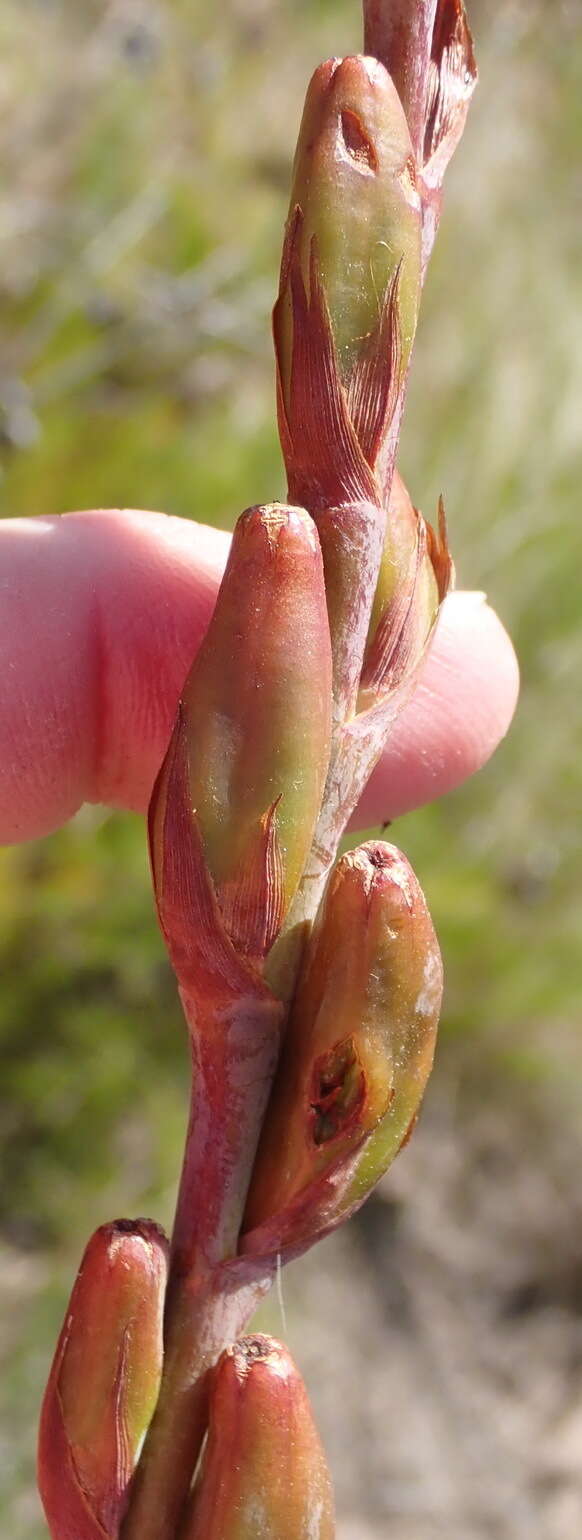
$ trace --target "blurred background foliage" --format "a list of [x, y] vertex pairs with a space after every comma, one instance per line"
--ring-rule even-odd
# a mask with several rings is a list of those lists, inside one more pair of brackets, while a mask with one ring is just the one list
[[[0, 134], [3, 168], [0, 196], [0, 494], [2, 516], [43, 514], [102, 504], [156, 508], [229, 526], [244, 505], [283, 494], [283, 480], [274, 417], [269, 315], [275, 287], [293, 147], [307, 78], [319, 58], [359, 47], [357, 0], [91, 0], [2, 0], [0, 11]], [[580, 403], [582, 395], [582, 268], [579, 256], [582, 147], [582, 39], [578, 1], [472, 0], [482, 82], [448, 183], [444, 218], [426, 288], [400, 461], [414, 496], [428, 514], [445, 493], [460, 585], [485, 589], [514, 636], [523, 673], [523, 697], [511, 735], [485, 773], [441, 803], [403, 820], [396, 832], [426, 887], [446, 959], [447, 992], [439, 1073], [473, 1096], [508, 1094], [535, 1107], [548, 1132], [575, 1122], [580, 1094], [581, 673]], [[141, 820], [88, 807], [63, 831], [42, 843], [0, 852], [1, 1242], [5, 1309], [0, 1514], [10, 1540], [38, 1540], [43, 1533], [31, 1484], [35, 1410], [71, 1270], [90, 1228], [119, 1212], [151, 1211], [169, 1221], [185, 1120], [186, 1054], [178, 1006], [154, 922]]]

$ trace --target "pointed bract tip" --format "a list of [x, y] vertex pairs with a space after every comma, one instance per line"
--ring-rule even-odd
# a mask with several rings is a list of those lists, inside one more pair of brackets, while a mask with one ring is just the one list
[[447, 168], [462, 135], [471, 99], [477, 83], [478, 75], [472, 37], [463, 0], [438, 0], [433, 36], [429, 72], [423, 151], [424, 156], [423, 179], [427, 187], [440, 188]]
[[449, 549], [443, 499], [439, 500], [437, 530], [432, 528], [413, 505], [402, 479], [395, 471], [392, 483], [384, 545], [372, 611], [360, 684], [358, 705], [361, 712], [400, 693], [402, 705], [406, 698], [402, 687], [412, 683], [432, 637], [441, 604], [454, 581], [454, 569]]

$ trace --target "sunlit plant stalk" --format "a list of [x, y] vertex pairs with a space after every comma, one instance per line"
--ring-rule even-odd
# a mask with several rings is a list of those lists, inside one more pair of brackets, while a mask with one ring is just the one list
[[[149, 815], [151, 864], [158, 913], [189, 1029], [193, 1070], [191, 1111], [166, 1281], [166, 1247], [159, 1231], [147, 1221], [110, 1227], [91, 1241], [70, 1305], [45, 1397], [39, 1451], [40, 1487], [54, 1540], [329, 1540], [335, 1529], [329, 1475], [299, 1375], [281, 1346], [261, 1337], [236, 1341], [277, 1269], [356, 1210], [410, 1136], [430, 1071], [442, 992], [441, 956], [422, 892], [406, 860], [394, 847], [375, 840], [335, 862], [341, 835], [414, 683], [453, 575], [442, 505], [435, 530], [419, 515], [394, 467], [423, 278], [437, 228], [444, 171], [461, 134], [476, 72], [462, 0], [364, 0], [365, 55], [326, 61], [310, 83], [297, 147], [274, 325], [279, 430], [288, 479], [288, 502], [249, 509], [239, 520], [213, 618], [182, 691], [173, 734], [153, 791]], [[101, 1287], [109, 1308], [98, 1312]]]

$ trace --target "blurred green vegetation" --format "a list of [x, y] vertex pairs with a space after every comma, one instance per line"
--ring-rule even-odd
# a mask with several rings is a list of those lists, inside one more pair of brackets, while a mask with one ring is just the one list
[[[3, 517], [111, 504], [153, 507], [229, 526], [244, 505], [281, 494], [283, 482], [274, 418], [269, 324], [293, 147], [306, 80], [320, 57], [359, 46], [356, 0], [227, 0], [218, 8], [191, 0], [5, 0], [0, 11], [2, 183], [0, 195], [0, 498]], [[516, 1096], [536, 1096], [563, 1125], [577, 1110], [582, 1064], [579, 1039], [581, 871], [580, 401], [582, 393], [582, 270], [579, 257], [582, 40], [575, 3], [473, 0], [481, 82], [463, 143], [449, 177], [443, 223], [426, 288], [401, 459], [415, 498], [428, 513], [444, 491], [460, 584], [485, 588], [515, 637], [523, 673], [523, 699], [511, 736], [482, 776], [438, 805], [404, 819], [396, 832], [426, 887], [443, 945], [448, 981], [441, 1071], [495, 1095], [495, 1075], [514, 1078]], [[151, 1210], [168, 1222], [185, 1120], [187, 1065], [180, 1015], [153, 917], [141, 821], [86, 808], [69, 827], [45, 842], [0, 853], [2, 1107], [3, 1181], [0, 1214], [8, 1324], [0, 1396], [1, 1515], [12, 1540], [38, 1540], [43, 1533], [31, 1484], [34, 1417], [71, 1267], [90, 1229], [115, 1213]]]

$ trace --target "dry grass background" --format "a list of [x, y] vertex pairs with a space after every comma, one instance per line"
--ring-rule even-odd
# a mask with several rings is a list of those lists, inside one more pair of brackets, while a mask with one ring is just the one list
[[[283, 1294], [289, 1340], [311, 1383], [338, 1483], [341, 1540], [578, 1540], [582, 1525], [582, 1262], [580, 1237], [581, 755], [580, 517], [582, 45], [579, 0], [473, 0], [482, 81], [449, 182], [445, 215], [426, 290], [403, 445], [403, 466], [416, 498], [428, 512], [444, 490], [461, 583], [486, 588], [516, 638], [525, 687], [514, 729], [492, 765], [470, 786], [400, 824], [396, 833], [426, 886], [444, 950], [448, 983], [440, 1060], [418, 1135], [362, 1218], [287, 1274]], [[278, 495], [283, 484], [274, 423], [269, 321], [292, 151], [306, 79], [320, 57], [358, 46], [356, 0], [224, 0], [4, 0], [0, 9], [0, 497], [3, 516], [126, 502], [229, 524], [245, 504]], [[186, 1064], [180, 1019], [152, 916], [140, 821], [88, 808], [57, 837], [0, 855], [1, 1230], [2, 1274], [0, 1513], [9, 1540], [41, 1540], [43, 1529], [33, 1485], [34, 1427], [41, 1389], [72, 1272], [89, 1228], [117, 1213], [150, 1210], [169, 1220], [183, 1126]], [[280, 1304], [274, 1297], [265, 1318], [280, 1333]]]

